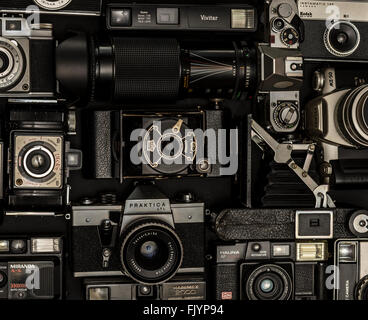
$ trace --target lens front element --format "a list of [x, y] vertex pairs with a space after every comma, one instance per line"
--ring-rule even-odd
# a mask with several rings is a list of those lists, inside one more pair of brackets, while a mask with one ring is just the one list
[[155, 284], [164, 282], [174, 276], [181, 265], [183, 257], [183, 248], [179, 238], [173, 229], [164, 223], [156, 222], [146, 222], [137, 223], [127, 234], [123, 240], [121, 248], [121, 261], [124, 271], [133, 279], [138, 282], [145, 284]]

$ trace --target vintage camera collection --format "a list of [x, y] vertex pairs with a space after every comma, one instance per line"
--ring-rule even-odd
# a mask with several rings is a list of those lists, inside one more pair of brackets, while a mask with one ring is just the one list
[[[368, 6], [364, 1], [273, 0], [214, 5], [133, 4], [103, 0], [12, 1], [0, 4], [0, 109], [1, 115], [0, 170], [0, 299], [171, 300], [368, 300], [368, 204], [365, 195], [368, 191], [368, 56], [364, 37], [368, 19], [363, 8]], [[230, 165], [215, 159], [210, 151], [214, 143], [219, 158], [235, 152], [237, 171], [225, 176], [222, 169]], [[146, 161], [135, 163], [132, 158], [139, 144], [138, 156]], [[199, 132], [213, 132], [212, 138], [201, 139]], [[137, 128], [144, 133], [132, 139]]]

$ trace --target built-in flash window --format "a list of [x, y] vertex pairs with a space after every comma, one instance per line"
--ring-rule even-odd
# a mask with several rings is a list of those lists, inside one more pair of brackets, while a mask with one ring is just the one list
[[297, 261], [323, 261], [327, 259], [328, 253], [327, 247], [327, 243], [323, 242], [319, 243], [297, 243]]
[[9, 252], [9, 241], [7, 240], [0, 240], [0, 253], [3, 252]]
[[273, 250], [272, 250], [274, 258], [275, 257], [286, 257], [290, 256], [290, 245], [288, 244], [277, 244], [273, 245]]
[[252, 29], [255, 27], [254, 12], [253, 10], [249, 9], [232, 9], [231, 12], [231, 28], [234, 29]]
[[94, 287], [88, 289], [88, 299], [91, 300], [109, 300], [109, 288], [105, 287]]
[[31, 249], [32, 253], [59, 253], [61, 250], [61, 239], [59, 238], [35, 238], [31, 239]]

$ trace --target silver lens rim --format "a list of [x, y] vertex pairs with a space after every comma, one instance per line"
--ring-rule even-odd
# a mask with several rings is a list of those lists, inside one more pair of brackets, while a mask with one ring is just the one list
[[[331, 25], [325, 30], [324, 37], [324, 43], [327, 50], [333, 55], [340, 57], [345, 57], [349, 56], [355, 52], [359, 46], [360, 44], [361, 38], [360, 33], [356, 26], [352, 23], [348, 21], [344, 20], [338, 20]], [[330, 34], [332, 30], [336, 28], [339, 24], [344, 24], [349, 26], [353, 29], [357, 36], [357, 42], [355, 46], [350, 50], [345, 52], [336, 50], [332, 45], [330, 41]]]
[[279, 276], [282, 281], [284, 286], [283, 291], [277, 300], [288, 300], [292, 293], [293, 287], [292, 289], [293, 283], [290, 276], [287, 271], [283, 268], [275, 264], [267, 264], [265, 265], [261, 265], [254, 270], [250, 275], [246, 283], [246, 294], [250, 300], [259, 300], [254, 292], [253, 286], [254, 282], [257, 278], [259, 276], [265, 272], [265, 269], [267, 272], [271, 272]]
[[23, 73], [25, 62], [21, 51], [16, 41], [7, 39], [0, 36], [0, 50], [5, 53], [8, 57], [11, 56], [11, 68], [9, 71], [8, 69], [0, 75], [0, 89], [8, 89], [15, 85], [21, 77]]
[[[26, 152], [26, 153], [23, 160], [23, 166], [26, 173], [30, 176], [37, 179], [41, 179], [46, 177], [54, 170], [55, 162], [54, 156], [50, 150], [42, 146], [35, 146]], [[50, 166], [48, 170], [45, 173], [41, 174], [36, 174], [31, 171], [28, 167], [27, 162], [28, 158], [33, 151], [42, 151], [46, 153], [49, 156], [50, 160]]]
[[13, 57], [10, 52], [3, 47], [0, 47], [0, 52], [4, 53], [8, 59], [9, 63], [9, 64], [6, 70], [1, 73], [0, 74], [0, 78], [3, 78], [7, 76], [11, 71], [13, 69], [14, 63]]
[[340, 109], [343, 125], [345, 130], [348, 134], [351, 139], [359, 146], [368, 147], [368, 128], [361, 127], [365, 122], [363, 118], [363, 111], [364, 103], [368, 97], [368, 85], [364, 85], [350, 91], [347, 96], [343, 103], [342, 109]]

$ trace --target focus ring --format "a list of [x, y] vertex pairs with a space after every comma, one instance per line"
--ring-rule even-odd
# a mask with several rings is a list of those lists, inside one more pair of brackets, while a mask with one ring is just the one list
[[[120, 258], [123, 270], [129, 277], [138, 282], [146, 285], [159, 284], [167, 281], [173, 277], [181, 266], [183, 261], [183, 247], [182, 243], [180, 239], [173, 229], [168, 225], [162, 222], [158, 222], [157, 220], [143, 220], [137, 222], [123, 234], [120, 252]], [[130, 271], [125, 259], [126, 250], [133, 236], [141, 230], [147, 229], [145, 228], [150, 228], [164, 231], [169, 233], [171, 237], [175, 240], [178, 247], [178, 258], [174, 265], [174, 268], [170, 272], [170, 273], [163, 278], [160, 277], [159, 281], [153, 281], [145, 280], [136, 276]]]
[[[360, 35], [359, 31], [354, 24], [351, 23], [347, 21], [338, 21], [336, 22], [335, 22], [326, 29], [323, 37], [325, 46], [328, 51], [333, 55], [337, 56], [338, 57], [345, 57], [349, 56], [355, 52], [358, 47], [360, 43]], [[334, 48], [330, 41], [330, 35], [331, 31], [335, 29], [339, 24], [343, 24], [347, 25], [353, 29], [356, 34], [357, 39], [356, 40], [356, 44], [353, 48], [348, 51], [344, 52], [338, 50]]]

